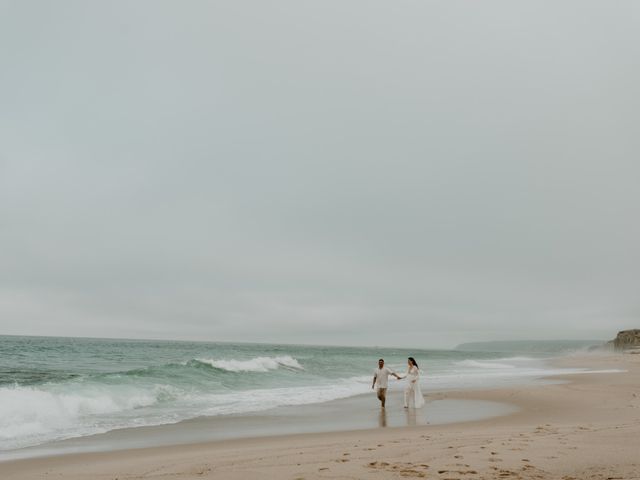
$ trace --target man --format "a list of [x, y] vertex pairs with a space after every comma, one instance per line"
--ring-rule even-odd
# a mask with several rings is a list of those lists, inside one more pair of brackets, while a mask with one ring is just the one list
[[377, 398], [381, 401], [381, 406], [384, 410], [386, 399], [386, 393], [388, 386], [388, 379], [389, 375], [395, 376], [398, 379], [402, 378], [394, 372], [388, 368], [384, 366], [384, 359], [379, 359], [378, 364], [378, 368], [374, 372], [372, 387], [373, 390], [377, 383]]

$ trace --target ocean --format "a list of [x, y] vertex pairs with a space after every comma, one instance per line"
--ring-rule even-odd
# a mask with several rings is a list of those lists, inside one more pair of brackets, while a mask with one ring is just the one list
[[[483, 351], [481, 344], [474, 344], [474, 349], [436, 350], [366, 347], [346, 347], [75, 338], [0, 336], [0, 453], [58, 440], [81, 437], [128, 427], [170, 424], [203, 416], [211, 417], [262, 411], [285, 406], [315, 404], [370, 393], [372, 375], [379, 357], [383, 357], [389, 367], [399, 372], [405, 372], [407, 356], [414, 356], [422, 369], [421, 385], [424, 393], [454, 389], [481, 388], [520, 383], [529, 383], [547, 375], [581, 372], [577, 370], [552, 368], [547, 364], [549, 358], [584, 349], [594, 342], [538, 342], [528, 351], [514, 351], [507, 343]], [[400, 390], [404, 383], [392, 380], [390, 388]]]

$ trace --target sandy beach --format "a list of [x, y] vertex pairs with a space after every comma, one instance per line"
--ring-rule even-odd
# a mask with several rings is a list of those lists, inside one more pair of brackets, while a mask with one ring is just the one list
[[339, 432], [307, 433], [94, 453], [85, 453], [0, 462], [0, 478], [13, 480], [54, 478], [71, 479], [180, 479], [203, 478], [231, 479], [270, 478], [297, 479], [346, 479], [419, 478], [456, 479], [514, 478], [523, 479], [640, 479], [640, 457], [637, 450], [640, 430], [640, 355], [626, 355], [571, 357], [561, 360], [560, 366], [626, 370], [622, 373], [583, 374], [557, 378], [564, 383], [478, 391], [447, 392], [429, 396], [427, 406], [443, 400], [476, 400], [505, 403], [518, 408], [509, 414], [482, 420], [440, 425], [424, 425]]

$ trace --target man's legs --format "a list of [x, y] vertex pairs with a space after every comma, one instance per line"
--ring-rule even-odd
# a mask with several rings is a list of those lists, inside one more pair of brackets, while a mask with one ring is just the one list
[[377, 396], [381, 403], [382, 408], [385, 408], [386, 396], [386, 388], [379, 388], [377, 391]]

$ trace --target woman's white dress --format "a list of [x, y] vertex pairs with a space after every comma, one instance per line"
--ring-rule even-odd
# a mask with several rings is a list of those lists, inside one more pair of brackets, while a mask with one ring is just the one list
[[409, 370], [406, 376], [407, 382], [404, 392], [404, 406], [410, 408], [420, 408], [425, 404], [420, 387], [420, 374], [419, 370], [416, 366], [412, 366]]

